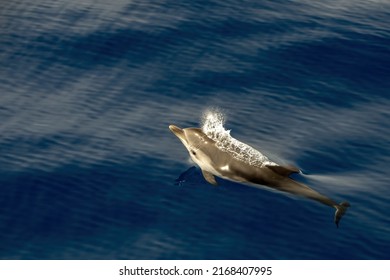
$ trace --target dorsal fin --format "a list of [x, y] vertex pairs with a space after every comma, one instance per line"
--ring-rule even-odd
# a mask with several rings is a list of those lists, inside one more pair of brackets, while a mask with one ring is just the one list
[[292, 166], [288, 165], [289, 166], [270, 165], [266, 165], [266, 167], [267, 167], [276, 173], [283, 176], [288, 176], [293, 173], [298, 173], [301, 171], [296, 167]]

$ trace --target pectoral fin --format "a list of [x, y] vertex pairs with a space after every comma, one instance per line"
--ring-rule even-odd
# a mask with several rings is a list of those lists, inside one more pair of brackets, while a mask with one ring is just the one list
[[267, 165], [267, 167], [276, 173], [283, 176], [288, 176], [293, 173], [299, 173], [300, 171], [297, 167], [291, 166], [287, 166], [271, 165]]
[[203, 170], [202, 169], [202, 173], [206, 181], [215, 186], [218, 185], [215, 179], [214, 175], [207, 171]]

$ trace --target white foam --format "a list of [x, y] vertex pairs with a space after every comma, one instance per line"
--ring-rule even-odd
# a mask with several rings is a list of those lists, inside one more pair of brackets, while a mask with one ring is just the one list
[[237, 140], [230, 135], [230, 130], [226, 130], [224, 127], [225, 120], [225, 116], [220, 110], [216, 109], [206, 111], [203, 115], [202, 122], [202, 130], [206, 135], [217, 143], [217, 147], [222, 150], [230, 153], [235, 159], [242, 161], [251, 165], [261, 167], [267, 165], [278, 165], [271, 161], [263, 154], [252, 147]]

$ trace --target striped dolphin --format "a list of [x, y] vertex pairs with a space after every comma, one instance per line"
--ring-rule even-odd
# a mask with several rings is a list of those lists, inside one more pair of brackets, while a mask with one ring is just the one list
[[350, 204], [347, 202], [338, 203], [314, 190], [302, 183], [296, 181], [289, 177], [293, 173], [300, 173], [299, 169], [292, 166], [282, 166], [273, 162], [256, 150], [251, 147], [232, 138], [236, 141], [234, 144], [216, 138], [212, 139], [200, 128], [187, 128], [183, 129], [171, 124], [169, 128], [180, 140], [187, 149], [192, 160], [199, 166], [206, 181], [213, 185], [218, 185], [214, 176], [237, 182], [252, 185], [262, 185], [283, 192], [305, 197], [319, 202], [335, 209], [334, 222], [338, 228], [341, 217], [345, 214]]

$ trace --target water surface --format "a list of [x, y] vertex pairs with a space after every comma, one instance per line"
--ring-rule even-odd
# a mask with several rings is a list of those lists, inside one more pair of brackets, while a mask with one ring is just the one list
[[[388, 174], [390, 140], [389, 136], [390, 4], [385, 1], [232, 1], [81, 1], [18, 1], [3, 2], [0, 12], [0, 205], [0, 259], [389, 259], [390, 246], [389, 213], [390, 182]], [[197, 168], [181, 174], [192, 166], [185, 148], [167, 128], [171, 123], [181, 127], [200, 126], [203, 112], [212, 107], [219, 107], [227, 117], [226, 126], [233, 137], [252, 146], [280, 164], [294, 164], [305, 173], [294, 178], [337, 201], [348, 200], [352, 206], [337, 229], [333, 222], [333, 209], [311, 201], [221, 180], [219, 188], [208, 185]]]

